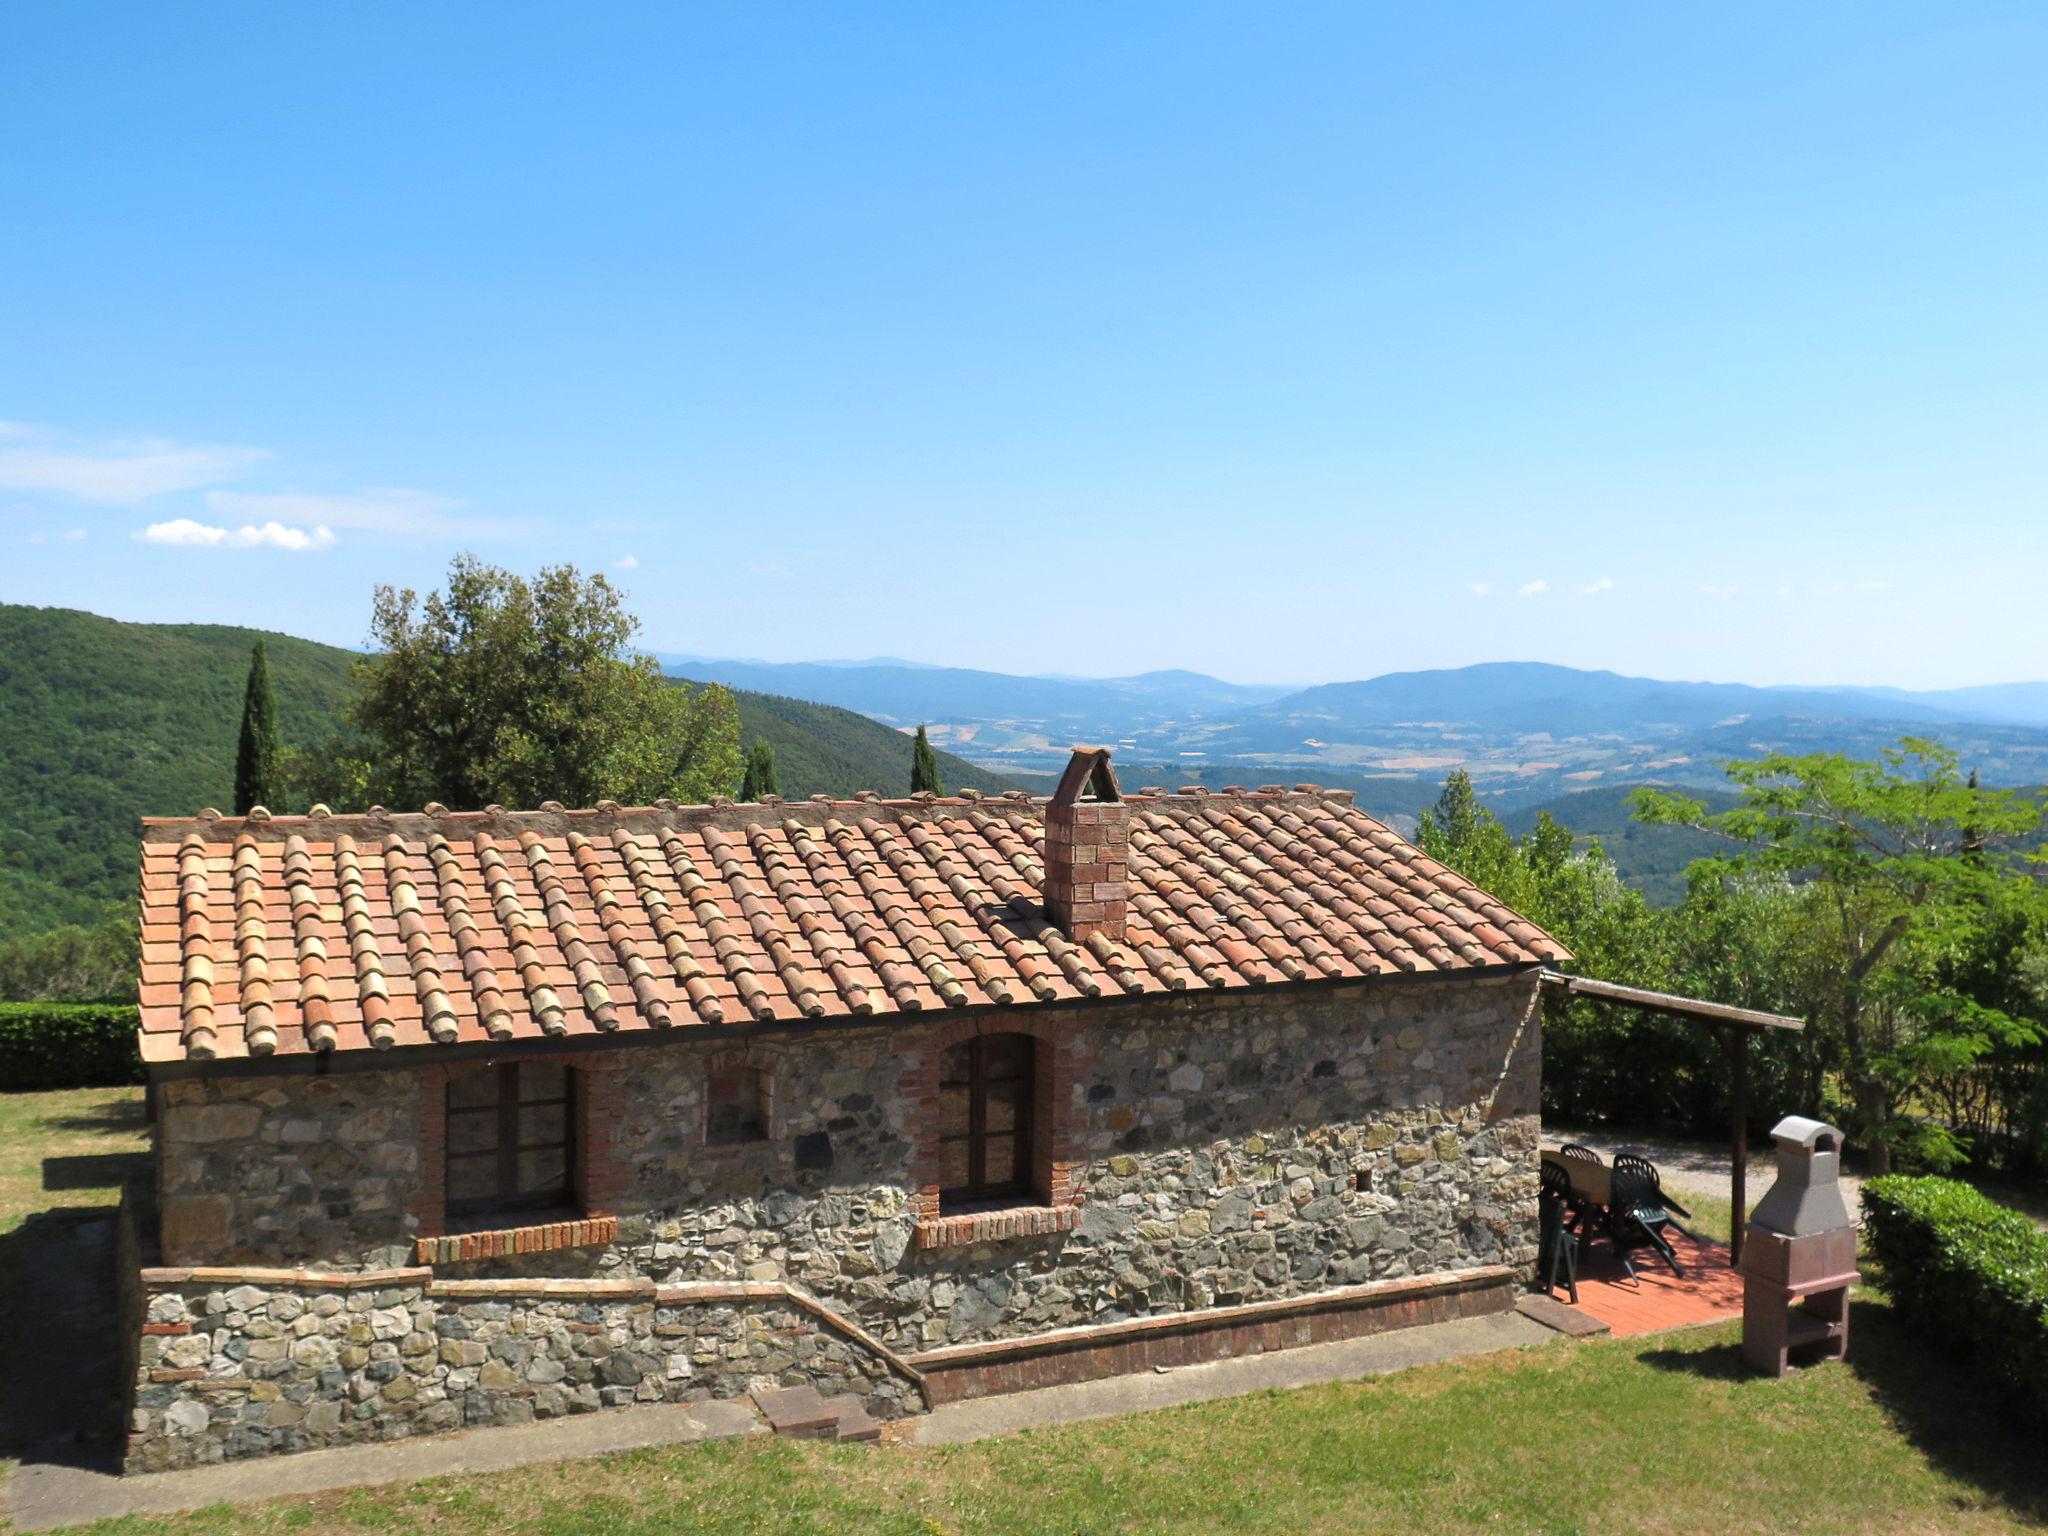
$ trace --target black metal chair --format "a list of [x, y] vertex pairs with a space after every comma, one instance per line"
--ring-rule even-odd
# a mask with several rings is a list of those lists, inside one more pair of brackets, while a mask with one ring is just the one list
[[1668, 1212], [1655, 1167], [1639, 1156], [1618, 1156], [1611, 1175], [1611, 1189], [1604, 1229], [1616, 1254], [1631, 1279], [1638, 1278], [1629, 1253], [1647, 1247], [1655, 1250], [1679, 1278], [1686, 1274], [1664, 1232], [1677, 1224]]
[[1572, 1189], [1566, 1169], [1556, 1163], [1541, 1164], [1542, 1187], [1539, 1196], [1539, 1282], [1545, 1291], [1554, 1294], [1561, 1274], [1571, 1303], [1577, 1306], [1576, 1267], [1581, 1238], [1578, 1228], [1584, 1218], [1573, 1213], [1584, 1208]]
[[1561, 1155], [1567, 1158], [1583, 1161], [1596, 1165], [1602, 1165], [1603, 1161], [1599, 1154], [1594, 1150], [1581, 1144], [1573, 1143], [1564, 1143], [1560, 1148]]

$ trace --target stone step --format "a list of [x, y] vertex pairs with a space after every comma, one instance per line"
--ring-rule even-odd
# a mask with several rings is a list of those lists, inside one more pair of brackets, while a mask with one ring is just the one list
[[[842, 1416], [841, 1410], [824, 1399], [813, 1386], [761, 1390], [752, 1394], [753, 1400], [775, 1434], [791, 1438], [822, 1439], [836, 1438]], [[834, 1401], [855, 1401], [849, 1398]]]
[[1571, 1337], [1599, 1336], [1611, 1332], [1608, 1324], [1566, 1303], [1562, 1298], [1539, 1292], [1531, 1292], [1518, 1296], [1515, 1310], [1529, 1319]]
[[882, 1434], [882, 1424], [867, 1413], [861, 1401], [854, 1396], [846, 1395], [823, 1400], [827, 1407], [835, 1409], [838, 1414], [835, 1438], [841, 1443], [879, 1441]]

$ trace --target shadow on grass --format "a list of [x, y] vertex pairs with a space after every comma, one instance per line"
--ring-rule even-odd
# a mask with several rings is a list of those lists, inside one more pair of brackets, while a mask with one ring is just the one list
[[143, 1152], [68, 1155], [47, 1157], [42, 1161], [42, 1189], [53, 1192], [93, 1189], [118, 1188], [130, 1178], [147, 1170], [148, 1154]]
[[1700, 1350], [1660, 1349], [1645, 1352], [1638, 1358], [1655, 1369], [1696, 1376], [1705, 1380], [1732, 1381], [1747, 1379], [1754, 1374], [1745, 1362], [1738, 1342]]
[[[2048, 1521], [2048, 1459], [2042, 1456], [2039, 1438], [2000, 1406], [1961, 1352], [1917, 1330], [1881, 1299], [1858, 1297], [1851, 1302], [1851, 1347], [1847, 1364], [1904, 1437], [1944, 1474], [1973, 1486], [2012, 1511], [2034, 1521]], [[1700, 1350], [1657, 1349], [1639, 1357], [1654, 1368], [1723, 1381], [1754, 1379], [1737, 1342]]]
[[105, 1207], [59, 1209], [38, 1213], [13, 1231], [0, 1234], [0, 1459], [117, 1471], [125, 1444], [114, 1284], [115, 1212]]
[[148, 1112], [146, 1103], [140, 1096], [112, 1101], [83, 1111], [47, 1116], [36, 1123], [44, 1130], [80, 1134], [121, 1133], [142, 1133], [148, 1127]]

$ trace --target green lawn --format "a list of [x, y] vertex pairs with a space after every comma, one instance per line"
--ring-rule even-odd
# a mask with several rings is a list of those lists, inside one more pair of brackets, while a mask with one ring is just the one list
[[893, 1533], [1372, 1532], [2023, 1531], [2048, 1516], [2048, 1480], [2016, 1434], [1979, 1402], [1945, 1357], [1920, 1347], [1876, 1301], [1858, 1307], [1855, 1367], [1819, 1367], [1779, 1384], [1745, 1378], [1729, 1326], [1619, 1343], [1565, 1344], [1421, 1369], [1374, 1381], [1271, 1394], [1041, 1431], [958, 1448], [840, 1447], [761, 1440], [630, 1453], [612, 1458], [92, 1527], [133, 1536], [242, 1536], [291, 1530], [633, 1536], [637, 1533]]
[[[244, 1536], [287, 1531], [602, 1536], [666, 1533], [977, 1533], [1442, 1532], [2017, 1532], [2048, 1524], [2048, 1458], [1975, 1393], [1976, 1382], [1948, 1353], [1911, 1333], [1874, 1294], [1856, 1306], [1854, 1360], [1770, 1383], [1746, 1377], [1730, 1326], [1620, 1342], [1568, 1343], [1414, 1370], [1378, 1380], [1256, 1396], [1024, 1434], [962, 1447], [841, 1447], [763, 1440], [634, 1452], [618, 1457], [93, 1526], [127, 1536]], [[22, 1154], [19, 1129], [72, 1136], [81, 1120], [106, 1120], [97, 1148], [123, 1150], [135, 1140], [108, 1100], [48, 1095], [0, 1101], [0, 1178], [40, 1159]], [[82, 1204], [81, 1190], [46, 1193], [48, 1203]]]
[[141, 1087], [110, 1087], [39, 1093], [0, 1093], [0, 1238], [16, 1230], [30, 1215], [51, 1210], [116, 1204], [124, 1176], [141, 1169], [148, 1144]]

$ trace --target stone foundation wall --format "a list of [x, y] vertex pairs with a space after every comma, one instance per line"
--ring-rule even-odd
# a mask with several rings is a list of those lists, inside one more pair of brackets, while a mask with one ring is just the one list
[[[606, 1176], [619, 1238], [608, 1245], [439, 1266], [437, 1276], [566, 1276], [787, 1284], [813, 1294], [900, 1352], [1202, 1308], [1311, 1295], [1325, 1288], [1496, 1264], [1527, 1271], [1535, 1252], [1539, 1055], [1535, 977], [1522, 975], [1123, 1001], [1067, 1010], [1027, 1009], [987, 1025], [1028, 1029], [1072, 1067], [1053, 1087], [1064, 1181], [1079, 1209], [1045, 1232], [959, 1246], [920, 1247], [916, 1227], [935, 1174], [926, 1161], [916, 1086], [950, 1026], [945, 1016], [883, 1028], [758, 1036], [742, 1052], [771, 1081], [769, 1136], [745, 1148], [704, 1145], [706, 1073], [736, 1049], [675, 1037], [571, 1059], [604, 1083]], [[313, 1077], [208, 1077], [165, 1083], [161, 1157], [164, 1245], [171, 1262], [303, 1265], [340, 1270], [407, 1265], [434, 1216], [423, 1209], [422, 1129], [443, 1080], [400, 1070]]]
[[919, 1388], [901, 1369], [775, 1287], [656, 1288], [649, 1282], [438, 1282], [419, 1269], [360, 1276], [145, 1271], [146, 1309], [127, 1457], [129, 1471], [148, 1471], [470, 1427], [522, 1423], [608, 1407], [729, 1397], [766, 1387], [811, 1385], [827, 1396], [854, 1394], [878, 1418], [923, 1410]]

